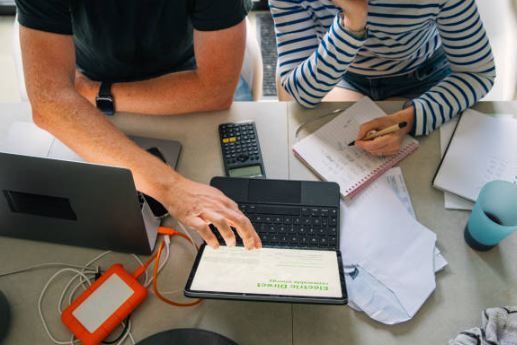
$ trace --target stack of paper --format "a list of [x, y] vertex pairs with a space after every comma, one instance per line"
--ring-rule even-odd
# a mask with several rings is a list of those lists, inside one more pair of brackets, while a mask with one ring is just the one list
[[415, 220], [411, 202], [399, 168], [394, 168], [350, 202], [342, 202], [341, 249], [346, 270], [347, 285], [351, 307], [366, 312], [371, 318], [386, 324], [394, 324], [406, 321], [412, 318], [435, 289], [435, 272], [443, 268], [447, 263], [436, 248], [436, 235], [424, 226]]
[[491, 116], [469, 109], [463, 113], [459, 125], [457, 117], [441, 127], [440, 136], [441, 151], [443, 159], [433, 183], [435, 187], [444, 190], [445, 207], [449, 209], [471, 210], [481, 187], [488, 182], [498, 179], [517, 183], [517, 157], [514, 152], [517, 144], [517, 122], [512, 115], [502, 114]]

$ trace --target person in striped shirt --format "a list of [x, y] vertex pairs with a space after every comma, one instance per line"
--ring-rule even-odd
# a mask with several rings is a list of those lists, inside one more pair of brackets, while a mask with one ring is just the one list
[[[375, 100], [391, 98], [403, 98], [409, 100], [402, 110], [390, 116], [373, 120], [362, 125], [357, 136], [357, 145], [375, 155], [384, 156], [398, 153], [405, 134], [427, 135], [451, 118], [474, 104], [490, 91], [495, 79], [495, 67], [490, 45], [474, 0], [269, 0], [275, 26], [278, 54], [279, 96], [281, 100], [292, 97], [304, 107], [315, 107], [320, 101], [352, 101], [366, 95]], [[383, 136], [371, 141], [360, 141], [367, 133], [405, 120], [409, 125], [393, 134]]]

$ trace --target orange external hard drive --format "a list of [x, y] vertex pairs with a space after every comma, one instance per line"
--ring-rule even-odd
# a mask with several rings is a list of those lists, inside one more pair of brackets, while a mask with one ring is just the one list
[[137, 307], [147, 297], [147, 290], [129, 273], [119, 263], [112, 266], [68, 307], [64, 310], [61, 316], [62, 322], [71, 330], [74, 335], [86, 345], [95, 345], [99, 344], [111, 334], [115, 328], [123, 322]]

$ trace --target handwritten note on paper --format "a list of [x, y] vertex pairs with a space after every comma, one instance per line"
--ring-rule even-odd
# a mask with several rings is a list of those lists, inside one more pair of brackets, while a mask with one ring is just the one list
[[515, 151], [517, 144], [517, 120], [509, 117], [493, 117], [468, 109], [462, 116], [443, 162], [433, 184], [440, 189], [452, 192], [464, 198], [474, 201], [482, 187], [487, 183], [494, 180], [504, 180], [517, 184], [517, 155]]
[[371, 99], [364, 98], [352, 106], [312, 134], [295, 144], [293, 148], [294, 152], [325, 180], [337, 182], [340, 186], [342, 195], [346, 197], [362, 185], [372, 180], [379, 174], [386, 170], [408, 154], [405, 150], [410, 147], [414, 149], [418, 146], [418, 141], [408, 137], [403, 141], [401, 154], [394, 157], [378, 157], [371, 155], [365, 151], [354, 146], [347, 145], [355, 139], [361, 124], [378, 117], [387, 116]]

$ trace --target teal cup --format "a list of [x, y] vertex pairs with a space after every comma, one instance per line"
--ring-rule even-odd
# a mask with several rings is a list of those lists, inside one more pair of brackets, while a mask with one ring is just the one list
[[504, 181], [492, 181], [483, 186], [480, 192], [467, 224], [464, 234], [466, 242], [475, 250], [484, 251], [490, 250], [496, 246], [513, 232], [517, 230], [517, 185]]

